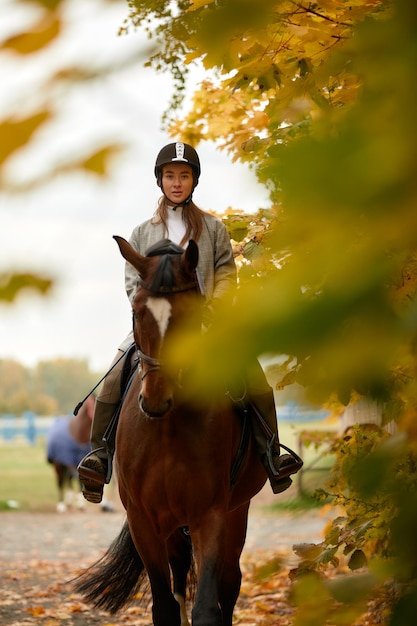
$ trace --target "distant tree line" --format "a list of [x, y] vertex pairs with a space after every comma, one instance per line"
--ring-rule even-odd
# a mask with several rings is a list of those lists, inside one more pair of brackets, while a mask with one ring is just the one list
[[85, 396], [101, 377], [102, 373], [92, 372], [86, 360], [60, 358], [48, 361], [42, 361], [32, 368], [26, 367], [17, 361], [9, 359], [0, 359], [0, 415], [7, 413], [20, 415], [25, 411], [32, 411], [39, 415], [54, 415], [71, 413], [79, 401]]

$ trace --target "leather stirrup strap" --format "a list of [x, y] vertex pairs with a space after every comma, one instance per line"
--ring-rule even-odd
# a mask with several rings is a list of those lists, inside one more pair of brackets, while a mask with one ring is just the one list
[[275, 436], [273, 432], [256, 406], [252, 401], [249, 401], [248, 404], [256, 419], [264, 435], [268, 441], [275, 440]]
[[250, 433], [248, 412], [246, 408], [242, 409], [239, 405], [239, 412], [242, 417], [242, 429], [238, 449], [234, 458], [231, 470], [230, 483], [230, 489], [232, 489], [237, 480], [240, 471], [247, 451]]
[[[259, 425], [267, 440], [267, 456], [268, 462], [273, 472], [279, 474], [276, 469], [272, 459], [272, 451], [275, 441], [276, 437], [257, 408], [253, 402], [249, 402], [250, 408], [253, 412], [257, 420]], [[290, 448], [279, 441], [277, 442], [279, 447], [285, 450], [289, 454], [293, 457], [296, 464], [303, 464], [302, 460], [297, 453]]]
[[114, 457], [115, 447], [116, 433], [121, 410], [123, 404], [137, 370], [138, 361], [136, 363], [132, 370], [123, 393], [120, 403], [111, 420], [103, 436], [103, 440], [107, 455], [108, 464], [106, 482], [109, 482], [112, 475], [113, 457]]

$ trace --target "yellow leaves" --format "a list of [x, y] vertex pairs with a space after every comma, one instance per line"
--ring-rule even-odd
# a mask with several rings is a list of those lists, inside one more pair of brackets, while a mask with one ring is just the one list
[[[65, 146], [63, 153], [54, 159], [54, 165], [46, 164], [46, 168], [30, 167], [22, 167], [18, 160], [9, 168], [9, 161], [20, 150], [25, 147], [31, 148], [37, 131], [44, 128], [52, 118], [63, 112], [64, 118], [72, 113], [66, 112], [67, 93], [73, 93], [74, 84], [83, 83], [87, 87], [87, 82], [124, 68], [145, 53], [138, 50], [122, 60], [117, 58], [100, 67], [90, 59], [85, 58], [71, 66], [66, 66], [67, 53], [63, 53], [61, 64], [59, 58], [59, 44], [78, 36], [70, 33], [72, 19], [63, 8], [67, 3], [63, 0], [34, 0], [35, 16], [28, 24], [11, 30], [14, 34], [0, 41], [0, 54], [4, 57], [13, 55], [13, 59], [6, 59], [17, 74], [26, 66], [34, 67], [30, 82], [16, 81], [5, 101], [6, 107], [0, 120], [0, 183], [3, 190], [9, 193], [29, 192], [50, 182], [54, 176], [81, 169], [99, 176], [106, 176], [110, 173], [111, 158], [120, 147], [108, 146], [82, 159], [71, 159]], [[31, 159], [43, 163], [48, 148], [44, 144]], [[51, 134], [45, 134], [41, 141], [48, 143], [62, 130], [51, 129]], [[50, 69], [44, 62], [44, 51], [51, 54], [53, 62]], [[77, 154], [85, 154], [91, 147], [84, 138], [85, 145]], [[13, 10], [10, 21], [13, 29]]]
[[202, 7], [206, 7], [216, 1], [214, 0], [192, 0], [190, 6], [188, 7], [188, 11], [194, 11]]
[[0, 274], [0, 301], [9, 303], [13, 302], [19, 293], [24, 290], [30, 289], [38, 292], [44, 295], [48, 293], [52, 286], [52, 282], [50, 279], [39, 276], [26, 273], [22, 274], [17, 273], [15, 274]]
[[111, 159], [121, 151], [122, 147], [120, 145], [112, 144], [114, 145], [107, 146], [93, 153], [87, 158], [76, 164], [76, 168], [80, 168], [100, 176], [107, 176], [109, 173]]
[[67, 161], [52, 168], [42, 176], [38, 175], [35, 179], [31, 179], [19, 182], [16, 186], [6, 180], [1, 181], [4, 189], [11, 193], [16, 192], [30, 191], [48, 182], [58, 175], [78, 172], [82, 172], [105, 178], [109, 176], [111, 172], [114, 158], [123, 151], [124, 147], [122, 144], [110, 144], [81, 157], [67, 157]]
[[222, 144], [233, 154], [232, 159], [250, 160], [252, 156], [252, 149], [254, 145], [258, 147], [259, 138], [257, 134], [263, 133], [270, 121], [267, 113], [260, 108], [257, 101], [251, 101], [246, 92], [242, 91], [229, 92], [206, 80], [194, 94], [193, 101], [193, 107], [188, 116], [183, 120], [177, 121], [170, 126], [169, 131], [171, 135], [176, 137], [180, 136], [185, 140], [195, 144], [203, 139], [216, 140], [222, 139]]
[[417, 291], [417, 253], [416, 253], [406, 256], [404, 260], [400, 259], [397, 272], [393, 277], [393, 283], [391, 286], [391, 296], [396, 303], [401, 307], [416, 299]]
[[30, 607], [26, 609], [28, 613], [36, 617], [43, 616], [45, 613], [46, 612], [44, 607], [42, 606], [37, 606], [33, 607]]
[[8, 50], [17, 54], [22, 55], [32, 54], [44, 48], [57, 38], [61, 31], [61, 20], [54, 14], [45, 13], [42, 19], [29, 30], [18, 34], [6, 39], [0, 47], [0, 50]]
[[32, 137], [39, 127], [51, 118], [51, 113], [47, 110], [42, 110], [23, 119], [9, 118], [0, 123], [0, 168], [9, 157], [16, 151], [25, 145]]
[[[417, 454], [417, 410], [416, 406], [409, 406], [403, 413], [401, 417], [400, 427], [402, 431], [407, 433], [407, 436], [414, 454]], [[415, 388], [416, 384], [414, 379], [413, 384]], [[415, 403], [417, 398], [414, 398]], [[416, 391], [414, 388], [414, 393]]]
[[[382, 0], [370, 3], [365, 0], [355, 0], [353, 13], [351, 4], [341, 3], [337, 0], [327, 0], [314, 8], [309, 4], [298, 4], [287, 1], [276, 3], [272, 10], [263, 5], [255, 20], [239, 18], [230, 28], [222, 22], [236, 6], [232, 1], [226, 3], [227, 11], [223, 14], [223, 8], [209, 6], [202, 0], [198, 0], [189, 10], [200, 9], [201, 21], [188, 40], [187, 60], [200, 58], [207, 69], [215, 67], [220, 71], [221, 81], [216, 84], [217, 94], [216, 108], [212, 106], [211, 94], [207, 92], [198, 99], [198, 105], [178, 124], [183, 128], [196, 124], [202, 129], [201, 135], [208, 139], [224, 138], [223, 146], [231, 153], [234, 160], [262, 159], [265, 153], [265, 140], [275, 144], [279, 141], [288, 142], [306, 132], [310, 125], [306, 121], [318, 119], [329, 112], [328, 105], [333, 106], [332, 113], [340, 115], [341, 106], [352, 103], [356, 100], [359, 83], [350, 66], [348, 74], [342, 58], [335, 54], [349, 41], [356, 23], [382, 3]], [[236, 102], [235, 97], [238, 92], [243, 94], [245, 113], [236, 115]], [[235, 105], [233, 112], [230, 102]]]

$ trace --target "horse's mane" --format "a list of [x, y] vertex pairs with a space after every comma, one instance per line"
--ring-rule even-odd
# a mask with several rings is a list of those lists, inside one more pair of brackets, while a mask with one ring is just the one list
[[151, 290], [156, 292], [165, 289], [169, 289], [175, 287], [175, 276], [173, 262], [175, 257], [183, 253], [184, 249], [179, 246], [168, 239], [163, 239], [147, 249], [145, 256], [149, 257], [156, 256], [160, 256], [159, 263], [149, 286]]

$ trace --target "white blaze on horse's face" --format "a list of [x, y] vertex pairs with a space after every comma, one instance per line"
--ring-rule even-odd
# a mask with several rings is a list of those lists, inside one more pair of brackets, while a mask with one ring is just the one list
[[146, 302], [146, 305], [154, 317], [158, 325], [161, 338], [163, 338], [166, 332], [171, 314], [171, 303], [167, 299], [163, 298], [159, 298], [149, 297]]

